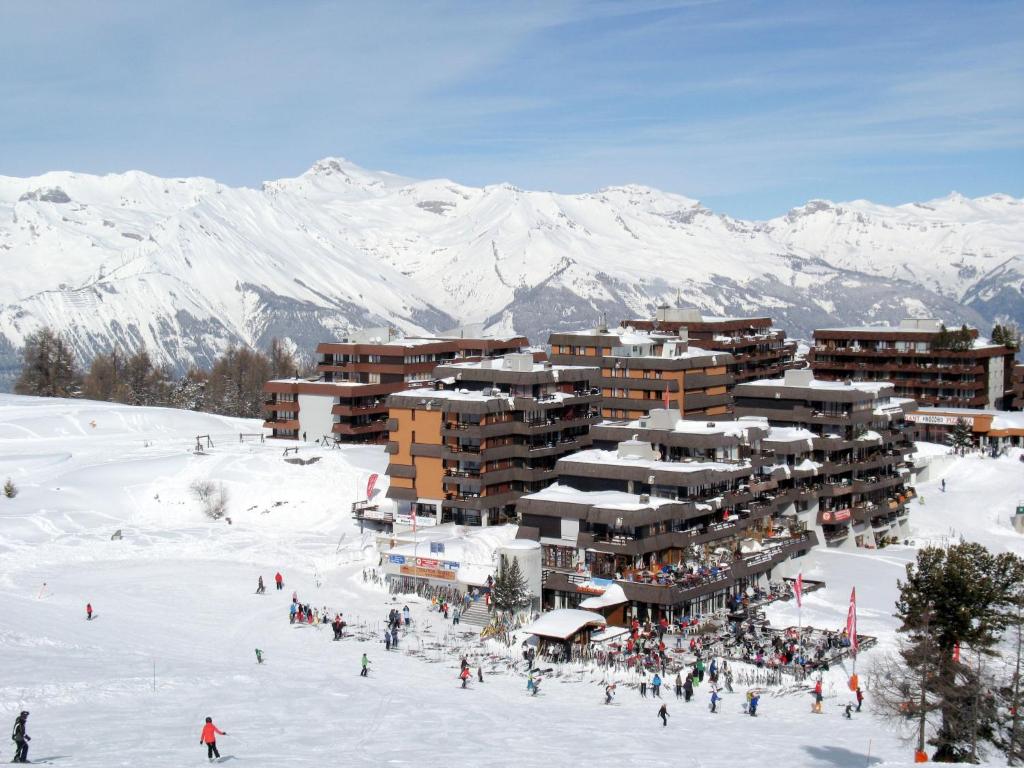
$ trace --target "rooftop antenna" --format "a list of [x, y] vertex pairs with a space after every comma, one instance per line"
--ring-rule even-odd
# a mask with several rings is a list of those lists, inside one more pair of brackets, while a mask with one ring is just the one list
[[677, 287], [676, 305], [676, 309], [681, 307], [681, 288]]
[[601, 319], [598, 331], [605, 334], [608, 330], [607, 325], [606, 313], [602, 311], [601, 315]]

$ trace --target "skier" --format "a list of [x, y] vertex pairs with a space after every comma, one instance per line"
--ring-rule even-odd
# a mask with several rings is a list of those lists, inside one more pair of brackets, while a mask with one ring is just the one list
[[87, 620], [91, 620], [93, 615], [93, 609], [90, 602], [86, 606]]
[[822, 712], [822, 703], [823, 699], [822, 688], [822, 680], [819, 678], [816, 682], [813, 693], [814, 698], [814, 702], [812, 705], [812, 712], [819, 714]]
[[646, 698], [647, 694], [647, 683], [646, 678], [642, 678], [640, 682], [639, 690], [641, 697]]
[[26, 720], [29, 715], [29, 711], [21, 711], [15, 721], [11, 738], [16, 744], [16, 751], [15, 756], [12, 762], [19, 763], [28, 763], [27, 755], [28, 753], [28, 743], [31, 739], [26, 732]]
[[298, 604], [295, 602], [293, 602], [290, 607], [290, 624], [295, 624], [296, 618], [298, 611]]
[[655, 673], [652, 678], [651, 687], [652, 685], [652, 697], [660, 698], [660, 689], [662, 680], [659, 674]]
[[263, 651], [256, 647], [255, 652], [258, 664], [263, 664]]
[[681, 675], [678, 671], [675, 681], [675, 694], [677, 700], [683, 697], [683, 681]]
[[683, 687], [685, 697], [685, 701], [688, 703], [691, 699], [693, 695], [693, 681], [692, 674], [688, 673], [685, 679]]
[[367, 677], [368, 675], [368, 667], [370, 663], [366, 653], [363, 653], [361, 660], [361, 669], [360, 676]]
[[726, 669], [724, 673], [724, 678], [726, 690], [731, 693], [733, 692], [732, 682], [733, 680], [732, 670]]
[[942, 492], [946, 492], [946, 481], [944, 477], [941, 481], [941, 488]]
[[467, 688], [468, 681], [470, 678], [471, 674], [468, 666], [462, 667], [462, 668], [459, 676], [461, 680], [461, 686], [463, 689]]
[[668, 713], [667, 710], [667, 704], [663, 703], [658, 711], [658, 716], [662, 719], [663, 723], [663, 727], [667, 726]]
[[851, 714], [853, 706], [851, 703], [846, 703], [844, 710], [844, 717], [847, 719], [852, 719], [852, 714]]
[[615, 694], [615, 684], [608, 684], [605, 688], [605, 704], [607, 705], [612, 703], [612, 700]]
[[535, 679], [531, 677], [530, 682], [532, 685], [532, 691], [531, 695], [536, 696], [539, 690], [539, 686], [541, 679], [539, 676]]
[[453, 626], [458, 625], [460, 620], [460, 610], [456, 607], [453, 612], [453, 616], [452, 620]]
[[283, 590], [283, 578], [280, 572], [276, 572], [275, 577], [276, 589], [279, 591]]
[[710, 710], [713, 714], [717, 712], [717, 704], [721, 697], [720, 697], [716, 688], [712, 687], [710, 699]]
[[756, 713], [760, 698], [759, 694], [755, 693], [751, 695], [748, 706], [748, 714], [751, 716], [756, 716]]
[[390, 651], [391, 647], [391, 634], [390, 630], [385, 630], [384, 637], [385, 646], [387, 651]]
[[220, 755], [216, 743], [216, 734], [227, 735], [226, 733], [217, 728], [213, 722], [211, 717], [206, 717], [204, 726], [202, 731], [200, 743], [206, 745], [208, 750], [208, 758], [211, 763], [215, 757], [219, 759]]
[[483, 683], [484, 679], [482, 670], [482, 666], [478, 666], [477, 673], [478, 682]]
[[265, 587], [262, 575], [258, 576], [258, 584], [256, 594], [265, 594]]
[[856, 707], [856, 711], [860, 713], [864, 698], [863, 693], [859, 685], [856, 688], [856, 700], [857, 702]]
[[405, 626], [408, 627], [410, 626], [411, 618], [411, 614], [408, 605], [405, 605], [402, 610], [404, 621]]

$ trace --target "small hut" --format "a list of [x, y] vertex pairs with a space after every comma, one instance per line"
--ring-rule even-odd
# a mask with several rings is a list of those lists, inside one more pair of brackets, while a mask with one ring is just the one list
[[590, 611], [594, 611], [604, 616], [608, 624], [621, 627], [626, 626], [625, 608], [628, 600], [622, 587], [618, 584], [612, 582], [601, 594], [586, 598], [579, 604], [579, 608]]
[[572, 659], [577, 651], [589, 645], [591, 633], [606, 627], [607, 623], [604, 617], [591, 611], [575, 609], [557, 609], [544, 614], [531, 624], [525, 627], [524, 631], [538, 638], [538, 650], [541, 654], [554, 651], [563, 659]]

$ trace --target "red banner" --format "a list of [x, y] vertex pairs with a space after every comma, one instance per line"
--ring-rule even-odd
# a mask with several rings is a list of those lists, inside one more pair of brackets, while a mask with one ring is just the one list
[[852, 653], [856, 653], [858, 648], [857, 631], [856, 593], [855, 587], [851, 591], [850, 603], [848, 611], [847, 624], [847, 633], [850, 643], [850, 648]]
[[376, 473], [370, 475], [367, 483], [366, 496], [367, 500], [372, 499], [373, 494], [379, 475]]
[[803, 585], [802, 572], [799, 572], [794, 584], [794, 593], [796, 601], [796, 604], [798, 608], [802, 607], [802, 597]]

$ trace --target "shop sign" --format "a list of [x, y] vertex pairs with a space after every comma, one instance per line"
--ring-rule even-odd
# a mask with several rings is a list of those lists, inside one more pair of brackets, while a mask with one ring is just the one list
[[962, 417], [933, 415], [918, 413], [909, 413], [905, 419], [907, 422], [932, 425], [955, 426], [958, 421], [964, 421], [973, 429], [974, 425], [974, 421], [973, 417], [967, 416]]
[[420, 567], [409, 565], [402, 565], [400, 568], [401, 575], [440, 580], [454, 581], [456, 577], [455, 571]]
[[389, 557], [389, 563], [401, 565], [405, 563], [405, 557], [401, 555], [390, 554]]
[[822, 513], [822, 519], [824, 523], [841, 522], [849, 520], [851, 516], [851, 510], [848, 508], [831, 511], [826, 511]]

